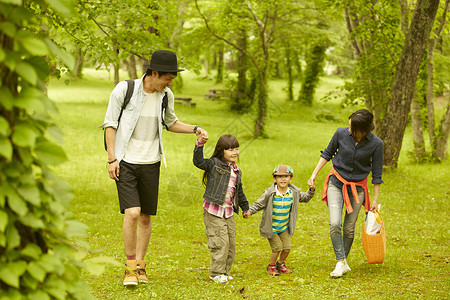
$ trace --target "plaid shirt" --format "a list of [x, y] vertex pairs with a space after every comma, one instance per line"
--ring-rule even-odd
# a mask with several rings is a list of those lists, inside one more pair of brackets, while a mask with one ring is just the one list
[[233, 203], [237, 176], [236, 174], [239, 170], [238, 166], [234, 163], [230, 163], [228, 162], [231, 172], [227, 190], [224, 202], [222, 206], [218, 204], [210, 202], [205, 199], [204, 198], [203, 207], [208, 213], [221, 218], [230, 218], [234, 213]]

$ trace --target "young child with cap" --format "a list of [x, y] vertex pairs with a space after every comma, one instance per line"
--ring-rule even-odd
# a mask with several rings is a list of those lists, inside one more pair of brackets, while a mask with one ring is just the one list
[[310, 184], [307, 192], [301, 192], [300, 189], [291, 183], [294, 172], [290, 166], [281, 164], [274, 169], [272, 174], [274, 182], [250, 208], [243, 216], [247, 218], [263, 209], [263, 213], [259, 227], [260, 235], [268, 239], [272, 252], [270, 256], [270, 262], [267, 269], [270, 275], [275, 276], [280, 275], [280, 273], [291, 273], [292, 271], [286, 267], [285, 261], [289, 254], [291, 247], [290, 239], [293, 235], [296, 221], [299, 202], [307, 202], [314, 196], [315, 190], [315, 186]]

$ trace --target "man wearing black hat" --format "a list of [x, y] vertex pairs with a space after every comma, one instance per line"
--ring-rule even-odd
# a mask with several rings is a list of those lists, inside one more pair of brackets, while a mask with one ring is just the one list
[[145, 269], [146, 264], [144, 260], [151, 233], [151, 215], [156, 215], [158, 196], [160, 162], [166, 163], [163, 150], [162, 135], [163, 128], [176, 133], [194, 133], [201, 139], [206, 142], [208, 135], [206, 131], [198, 126], [183, 123], [176, 117], [174, 109], [174, 96], [170, 88], [178, 72], [185, 71], [178, 68], [176, 54], [170, 51], [158, 50], [153, 53], [150, 64], [146, 72], [141, 79], [135, 79], [133, 92], [128, 104], [122, 111], [122, 107], [128, 88], [127, 81], [120, 82], [114, 89], [111, 94], [104, 122], [101, 127], [105, 128], [105, 139], [108, 153], [109, 173], [110, 178], [115, 180], [117, 187], [121, 213], [124, 213], [123, 230], [123, 237], [127, 259], [124, 281], [123, 285], [135, 285], [148, 282]]

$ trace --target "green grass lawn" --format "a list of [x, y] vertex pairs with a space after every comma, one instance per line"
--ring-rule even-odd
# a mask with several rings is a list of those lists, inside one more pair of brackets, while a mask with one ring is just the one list
[[[168, 168], [161, 167], [160, 196], [157, 216], [152, 218], [152, 235], [147, 257], [150, 284], [129, 288], [122, 287], [123, 270], [110, 264], [101, 276], [95, 276], [85, 271], [84, 278], [92, 286], [92, 294], [98, 299], [289, 299], [449, 299], [449, 254], [448, 204], [450, 200], [450, 163], [419, 165], [410, 162], [407, 153], [413, 146], [409, 127], [404, 140], [398, 169], [384, 173], [380, 199], [382, 215], [386, 224], [387, 250], [384, 264], [378, 265], [367, 265], [361, 243], [361, 231], [364, 215], [362, 211], [356, 227], [356, 236], [348, 262], [353, 270], [340, 279], [329, 278], [335, 262], [329, 234], [327, 208], [320, 200], [321, 186], [331, 164], [327, 165], [319, 176], [316, 196], [307, 204], [300, 204], [296, 231], [292, 240], [293, 247], [286, 263], [294, 273], [274, 278], [269, 277], [266, 271], [270, 250], [267, 240], [259, 236], [258, 228], [261, 212], [247, 220], [240, 216], [236, 218], [237, 237], [237, 255], [232, 271], [234, 280], [224, 284], [215, 284], [208, 279], [209, 256], [202, 216], [202, 198], [201, 172], [192, 165], [192, 156], [195, 140], [194, 135], [164, 132], [164, 140]], [[211, 79], [196, 79], [194, 75], [186, 72], [183, 76], [184, 89], [175, 95], [192, 97], [197, 107], [176, 106], [177, 117], [185, 123], [197, 124], [209, 131], [210, 140], [205, 146], [205, 152], [210, 154], [219, 136], [225, 133], [235, 134], [241, 143], [239, 165], [243, 172], [244, 190], [250, 203], [254, 202], [271, 183], [271, 172], [277, 164], [284, 163], [293, 167], [295, 174], [292, 182], [306, 191], [309, 176], [336, 128], [346, 126], [348, 114], [356, 108], [341, 109], [338, 103], [328, 102], [305, 108], [285, 101], [284, 83], [280, 81], [271, 82], [269, 118], [266, 127], [267, 139], [252, 139], [253, 117], [229, 112], [226, 101], [213, 101], [202, 98], [209, 88], [218, 87]], [[122, 217], [119, 211], [115, 185], [107, 173], [107, 155], [103, 148], [103, 132], [98, 127], [103, 121], [110, 92], [114, 86], [107, 72], [86, 70], [85, 79], [65, 85], [62, 81], [51, 81], [48, 94], [56, 102], [61, 113], [54, 118], [65, 134], [64, 148], [69, 156], [68, 162], [56, 168], [56, 173], [71, 183], [76, 195], [72, 205], [74, 215], [90, 227], [86, 240], [90, 245], [91, 252], [88, 257], [109, 256], [124, 264], [125, 258], [121, 233]], [[342, 81], [337, 78], [323, 78], [317, 92], [319, 98]], [[331, 114], [336, 121], [325, 122], [317, 117], [324, 113]]]

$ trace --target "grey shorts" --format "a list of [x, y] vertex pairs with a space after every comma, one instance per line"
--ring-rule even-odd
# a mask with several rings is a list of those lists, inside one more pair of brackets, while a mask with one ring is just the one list
[[156, 215], [157, 210], [158, 198], [160, 167], [160, 162], [153, 164], [131, 164], [122, 160], [120, 163], [119, 181], [115, 181], [117, 187], [121, 214], [124, 214], [125, 209], [133, 207], [141, 207], [141, 213], [149, 215]]

